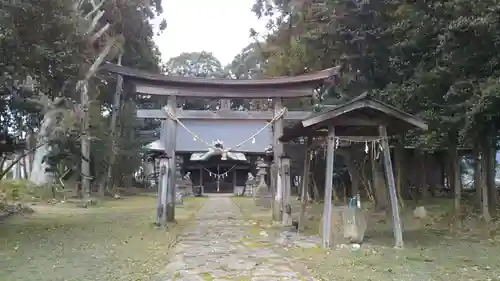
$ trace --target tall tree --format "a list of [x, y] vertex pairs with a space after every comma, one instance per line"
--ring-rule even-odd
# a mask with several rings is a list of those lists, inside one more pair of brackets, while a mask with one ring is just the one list
[[[498, 135], [498, 110], [494, 110], [499, 101], [497, 87], [499, 69], [498, 46], [498, 0], [471, 2], [459, 0], [414, 2], [402, 1], [384, 1], [312, 0], [296, 2], [286, 1], [257, 1], [253, 9], [259, 17], [276, 16], [269, 26], [271, 34], [265, 42], [269, 50], [265, 74], [274, 76], [324, 68], [339, 64], [345, 65], [339, 84], [324, 96], [324, 102], [337, 103], [367, 91], [406, 111], [422, 116], [430, 125], [429, 133], [416, 136], [408, 133], [405, 140], [423, 149], [448, 149], [451, 160], [448, 180], [455, 186], [456, 210], [460, 210], [460, 172], [456, 147], [475, 144], [488, 158], [488, 192], [492, 194], [494, 161], [492, 154]], [[478, 139], [478, 135], [486, 136], [486, 141]]]
[[174, 75], [189, 77], [210, 78], [222, 78], [227, 76], [219, 60], [210, 52], [203, 51], [201, 52], [183, 53], [176, 57], [170, 59], [165, 65], [165, 71], [167, 74]]
[[[201, 52], [183, 53], [176, 57], [172, 58], [164, 65], [165, 71], [167, 74], [187, 77], [210, 78], [224, 78], [228, 77], [228, 73], [224, 69], [218, 59], [210, 52], [203, 51]], [[182, 107], [185, 109], [193, 109], [206, 110], [219, 108], [220, 105], [218, 100], [198, 99], [191, 98], [181, 101]]]
[[[79, 147], [76, 140], [80, 138], [80, 132], [73, 127], [71, 120], [80, 118], [79, 108], [72, 105], [80, 100], [75, 90], [76, 83], [84, 74], [97, 54], [105, 45], [105, 38], [115, 38], [122, 48], [111, 48], [107, 58], [111, 59], [124, 50], [127, 54], [124, 59], [124, 65], [159, 72], [159, 52], [153, 41], [153, 29], [149, 21], [162, 12], [160, 1], [135, 0], [131, 1], [104, 1], [95, 8], [87, 1], [77, 1], [43, 0], [45, 1], [26, 1], [0, 6], [0, 45], [3, 53], [0, 58], [0, 65], [2, 72], [0, 88], [5, 97], [3, 105], [9, 109], [1, 112], [10, 118], [1, 118], [9, 129], [14, 129], [20, 137], [26, 131], [34, 131], [48, 139], [53, 149], [49, 155], [45, 155], [47, 150], [39, 151], [37, 160], [41, 163], [44, 156], [55, 156], [60, 163], [66, 157], [70, 160], [81, 155], [69, 147]], [[90, 79], [89, 84], [90, 102], [93, 108], [89, 108], [92, 135], [99, 136], [91, 140], [98, 151], [101, 143], [107, 142], [108, 125], [102, 126], [108, 122], [100, 110], [110, 107], [115, 78], [107, 75], [100, 75], [98, 79]], [[51, 120], [60, 120], [59, 124], [66, 128], [54, 130], [53, 122], [42, 122], [44, 114], [51, 111], [56, 114]], [[93, 39], [87, 34], [92, 26], [106, 34], [98, 40], [98, 33]], [[66, 161], [71, 168], [76, 161]], [[44, 174], [44, 168], [38, 170], [40, 175]], [[90, 16], [96, 18], [94, 22], [89, 21]], [[166, 27], [164, 21], [160, 27]], [[103, 132], [96, 132], [97, 127]], [[13, 124], [22, 124], [17, 127]], [[43, 180], [35, 182], [47, 182]]]
[[258, 79], [263, 77], [263, 73], [265, 61], [263, 55], [263, 45], [259, 42], [254, 42], [243, 48], [239, 54], [236, 55], [230, 64], [226, 66], [226, 71], [230, 74], [232, 78], [237, 79]]

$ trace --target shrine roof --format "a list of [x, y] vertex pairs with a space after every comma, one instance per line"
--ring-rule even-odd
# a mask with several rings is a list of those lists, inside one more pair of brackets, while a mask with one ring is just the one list
[[330, 68], [315, 72], [308, 73], [296, 76], [268, 78], [264, 79], [222, 79], [208, 78], [186, 77], [151, 73], [144, 71], [124, 66], [120, 66], [112, 63], [105, 63], [101, 68], [101, 70], [121, 75], [126, 79], [146, 83], [150, 83], [158, 85], [185, 87], [193, 86], [194, 87], [229, 87], [235, 89], [253, 87], [270, 87], [274, 88], [279, 87], [288, 87], [310, 85], [312, 88], [321, 84], [325, 81], [338, 74], [340, 70], [339, 66]]
[[279, 141], [286, 142], [305, 136], [323, 136], [327, 135], [327, 129], [330, 125], [335, 127], [335, 136], [341, 136], [366, 137], [379, 135], [378, 126], [386, 126], [388, 135], [395, 135], [402, 134], [412, 129], [428, 130], [428, 126], [422, 119], [389, 105], [377, 100], [366, 94], [364, 94], [346, 103], [337, 106], [325, 112], [314, 115], [296, 123], [290, 127], [284, 129], [284, 132]]

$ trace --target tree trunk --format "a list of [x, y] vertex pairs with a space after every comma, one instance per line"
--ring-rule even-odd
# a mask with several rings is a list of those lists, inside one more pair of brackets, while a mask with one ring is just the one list
[[474, 159], [474, 164], [473, 183], [475, 191], [475, 206], [476, 206], [478, 210], [482, 210], [482, 185], [481, 187], [482, 181], [482, 176], [481, 174], [482, 170], [481, 168], [480, 151], [479, 145], [475, 144], [473, 149]]
[[429, 193], [427, 177], [427, 170], [426, 166], [427, 158], [427, 153], [423, 151], [421, 151], [420, 158], [420, 188], [421, 194], [420, 193], [420, 198], [424, 203], [429, 197]]
[[[34, 152], [30, 152], [27, 156], [25, 160], [25, 167], [26, 173], [25, 175], [26, 179], [29, 179], [31, 172], [33, 168], [34, 154]], [[36, 137], [35, 135], [31, 130], [27, 135], [25, 144], [28, 151], [32, 151], [35, 146], [36, 148], [37, 143], [36, 142]]]
[[396, 144], [394, 151], [395, 173], [395, 181], [397, 194], [399, 203], [401, 207], [404, 207], [404, 201], [402, 197], [402, 187], [404, 175], [404, 164], [405, 166], [404, 155], [405, 151], [404, 150], [404, 146], [398, 141]]
[[[117, 144], [116, 146], [117, 139], [117, 122], [120, 110], [121, 96], [123, 85], [123, 78], [120, 74], [117, 77], [116, 87], [113, 99], [113, 103], [111, 120], [110, 124], [111, 136], [110, 134], [111, 144], [111, 151], [110, 151], [108, 164], [106, 177], [103, 184], [100, 187], [99, 194], [104, 197], [105, 190], [109, 191], [113, 189], [114, 184], [112, 175], [113, 167], [116, 158], [117, 150]], [[122, 53], [118, 58], [118, 65], [121, 65], [122, 59]]]
[[49, 167], [43, 160], [49, 149], [48, 139], [50, 134], [56, 125], [58, 112], [54, 109], [49, 109], [44, 115], [40, 128], [37, 139], [37, 145], [39, 148], [35, 150], [33, 160], [31, 167], [31, 171], [29, 179], [30, 182], [36, 185], [43, 185], [48, 184], [52, 182], [52, 174], [45, 170]]
[[481, 153], [480, 153], [479, 157], [479, 161], [481, 180], [481, 197], [482, 201], [481, 208], [483, 217], [485, 221], [485, 222], [489, 223], [491, 220], [491, 216], [489, 211], [488, 202], [488, 195], [487, 174], [488, 162], [488, 158], [485, 154]]
[[449, 177], [451, 180], [451, 187], [454, 192], [454, 213], [457, 218], [460, 218], [461, 212], [461, 193], [462, 185], [461, 180], [460, 161], [456, 144], [451, 144], [449, 148], [450, 169], [450, 173]]
[[496, 172], [496, 139], [491, 136], [487, 136], [485, 142], [485, 151], [484, 156], [486, 159], [486, 181], [488, 193], [488, 203], [491, 215], [494, 216], [496, 215], [496, 208], [498, 204], [498, 193], [495, 180]]
[[27, 157], [23, 157], [21, 161], [20, 162], [22, 169], [23, 176], [22, 178], [23, 180], [27, 180], [28, 178], [28, 170]]
[[88, 83], [87, 81], [81, 81], [82, 84], [80, 89], [81, 99], [81, 161], [81, 175], [82, 191], [82, 200], [85, 205], [88, 201], [90, 196], [91, 179], [90, 162], [90, 147], [89, 116], [88, 112], [89, 106]]
[[350, 197], [355, 197], [359, 192], [359, 187], [360, 185], [358, 172], [356, 166], [354, 162], [355, 161], [354, 157], [350, 157], [348, 158], [343, 158], [347, 161], [345, 161], [350, 178], [351, 182], [351, 192]]

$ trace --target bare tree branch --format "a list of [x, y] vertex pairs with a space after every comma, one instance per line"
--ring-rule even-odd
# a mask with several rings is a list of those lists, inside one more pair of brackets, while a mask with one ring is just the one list
[[91, 45], [97, 40], [110, 28], [110, 24], [108, 23], [103, 27], [90, 38], [89, 43]]
[[39, 148], [46, 144], [46, 142], [42, 142], [33, 148], [26, 151], [11, 162], [0, 174], [0, 181], [16, 164], [30, 153], [34, 152], [35, 151]]
[[99, 10], [100, 10], [103, 5], [106, 1], [107, 0], [104, 0], [100, 2], [97, 6], [92, 6], [94, 7], [92, 11], [90, 11], [86, 16], [85, 14], [84, 19], [88, 20], [89, 19], [91, 18], [93, 14], [97, 12]]
[[100, 18], [104, 15], [105, 12], [102, 10], [97, 13], [97, 14], [92, 20], [92, 21], [86, 33], [89, 34], [94, 30], [99, 22]]

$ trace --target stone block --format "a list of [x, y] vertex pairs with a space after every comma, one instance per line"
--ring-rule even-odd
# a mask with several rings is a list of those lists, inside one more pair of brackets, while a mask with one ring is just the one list
[[425, 207], [423, 206], [419, 206], [415, 208], [413, 212], [413, 216], [418, 219], [423, 219], [427, 217], [427, 212]]
[[344, 230], [343, 228], [344, 238], [347, 239], [350, 243], [354, 243], [361, 244], [363, 241], [364, 237], [367, 227], [367, 222], [365, 213], [361, 209], [357, 208], [347, 208], [343, 213], [343, 222]]
[[176, 192], [175, 197], [175, 204], [178, 205], [183, 205], [183, 200], [184, 196], [182, 192]]
[[272, 206], [272, 195], [269, 191], [267, 186], [259, 186], [256, 188], [255, 201], [256, 205], [259, 206], [267, 208], [271, 208]]
[[[330, 244], [332, 247], [340, 244], [357, 243], [359, 244], [363, 242], [364, 237], [367, 227], [366, 215], [360, 208], [350, 208], [346, 206], [340, 207], [332, 207], [332, 215], [330, 219], [331, 223], [330, 240]], [[324, 218], [322, 217], [320, 221], [319, 230], [320, 235], [322, 235], [323, 223]]]

